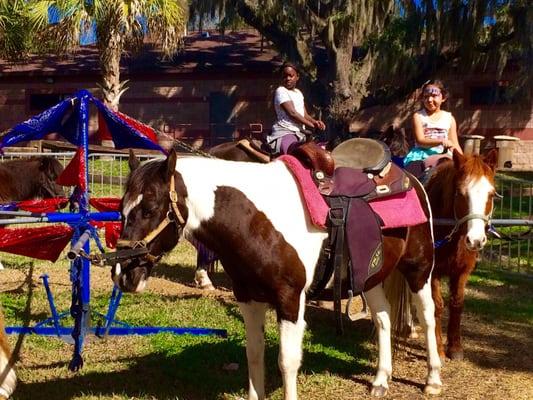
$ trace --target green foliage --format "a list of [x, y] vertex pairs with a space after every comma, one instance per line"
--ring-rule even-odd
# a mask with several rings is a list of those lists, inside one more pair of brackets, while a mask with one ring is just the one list
[[28, 34], [29, 26], [28, 9], [27, 2], [23, 0], [0, 0], [0, 58], [14, 59], [21, 59], [25, 57], [31, 44], [30, 36]]

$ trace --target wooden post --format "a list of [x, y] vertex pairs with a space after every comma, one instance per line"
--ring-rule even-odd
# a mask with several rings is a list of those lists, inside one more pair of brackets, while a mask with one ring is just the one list
[[511, 136], [503, 135], [498, 136], [494, 136], [496, 143], [496, 147], [498, 150], [498, 162], [497, 169], [512, 169], [512, 164], [514, 143], [521, 139]]

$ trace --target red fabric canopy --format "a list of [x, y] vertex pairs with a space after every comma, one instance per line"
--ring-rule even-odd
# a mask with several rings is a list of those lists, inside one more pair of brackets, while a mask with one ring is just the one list
[[85, 161], [84, 152], [83, 148], [79, 148], [72, 159], [61, 174], [56, 180], [56, 183], [63, 186], [79, 186], [81, 190], [85, 190], [85, 180], [86, 168]]
[[49, 198], [51, 199], [30, 200], [26, 200], [15, 203], [18, 209], [30, 212], [39, 213], [54, 212], [65, 207], [68, 203], [68, 198]]
[[51, 225], [42, 227], [28, 228], [0, 228], [0, 251], [55, 262], [58, 258], [65, 247], [71, 240], [73, 233], [73, 228], [65, 225]]
[[89, 202], [91, 206], [95, 207], [98, 211], [102, 212], [113, 211], [118, 211], [120, 208], [121, 198], [111, 197], [104, 197], [100, 198], [90, 198]]
[[106, 246], [112, 249], [116, 248], [116, 245], [121, 233], [122, 229], [122, 223], [118, 221], [113, 222], [109, 222], [91, 221], [91, 225], [92, 225], [99, 229], [103, 227], [105, 230], [105, 236]]

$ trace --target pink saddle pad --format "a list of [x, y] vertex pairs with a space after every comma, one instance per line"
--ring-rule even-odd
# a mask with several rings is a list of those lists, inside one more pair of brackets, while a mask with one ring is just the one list
[[[383, 229], [411, 226], [425, 223], [427, 219], [414, 188], [409, 191], [384, 198], [372, 200], [369, 203], [371, 207], [381, 218], [384, 223]], [[322, 229], [326, 229], [326, 225], [329, 207], [315, 185], [311, 175], [311, 171], [303, 166], [295, 157], [288, 155], [283, 155], [277, 159], [285, 163], [297, 181], [312, 223], [316, 226]]]
[[311, 176], [311, 171], [303, 166], [299, 160], [292, 156], [288, 155], [283, 155], [277, 158], [286, 164], [298, 183], [300, 191], [302, 195], [312, 223], [317, 227], [322, 229], [326, 229], [326, 223], [329, 207], [318, 190]]
[[384, 223], [383, 229], [403, 227], [418, 225], [427, 221], [427, 218], [414, 188], [408, 191], [384, 198], [372, 200], [369, 203], [371, 207], [381, 218]]

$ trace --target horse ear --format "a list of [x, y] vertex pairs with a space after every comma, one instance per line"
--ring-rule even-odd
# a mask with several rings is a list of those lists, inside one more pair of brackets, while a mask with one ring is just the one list
[[495, 147], [494, 149], [490, 150], [488, 154], [483, 158], [483, 161], [493, 170], [495, 170], [497, 164], [498, 156], [498, 151]]
[[166, 163], [166, 176], [169, 181], [170, 177], [175, 173], [176, 169], [177, 154], [175, 150], [171, 149], [167, 158]]
[[139, 159], [136, 157], [132, 149], [129, 149], [129, 158], [128, 163], [130, 171], [133, 171], [139, 167], [140, 163]]
[[453, 159], [455, 168], [458, 169], [464, 164], [465, 160], [465, 156], [460, 153], [455, 148], [453, 151]]

